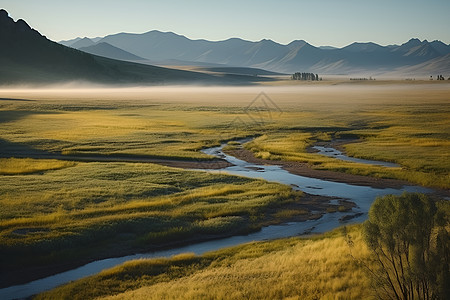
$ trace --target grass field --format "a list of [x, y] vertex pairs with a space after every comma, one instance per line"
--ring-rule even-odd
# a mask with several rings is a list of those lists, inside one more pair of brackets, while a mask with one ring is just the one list
[[[258, 157], [306, 162], [313, 168], [385, 178], [403, 179], [421, 185], [448, 189], [450, 185], [450, 107], [448, 83], [358, 83], [322, 82], [318, 85], [238, 87], [173, 87], [101, 89], [2, 90], [0, 104], [0, 213], [0, 253], [3, 277], [10, 276], [9, 270], [20, 270], [25, 266], [43, 266], [71, 261], [80, 261], [129, 253], [136, 250], [196, 239], [251, 231], [271, 222], [289, 219], [296, 215], [308, 215], [308, 209], [288, 207], [293, 202], [301, 202], [301, 194], [284, 185], [220, 174], [212, 174], [138, 163], [71, 162], [44, 158], [49, 154], [146, 156], [179, 160], [210, 160], [199, 149], [215, 145], [221, 141], [250, 136], [258, 137], [246, 146]], [[359, 142], [344, 145], [348, 154], [357, 157], [396, 162], [402, 167], [390, 169], [336, 160], [309, 152], [308, 147], [319, 141], [328, 141], [336, 138], [357, 138]], [[256, 96], [264, 90], [271, 100], [264, 103]]]
[[[398, 178], [422, 185], [449, 188], [450, 153], [450, 106], [448, 96], [450, 87], [448, 83], [438, 84], [412, 83], [394, 84], [389, 82], [368, 84], [328, 84], [279, 87], [267, 86], [248, 88], [163, 88], [104, 90], [77, 90], [9, 91], [10, 98], [34, 100], [38, 101], [4, 101], [0, 103], [0, 134], [3, 151], [12, 153], [34, 151], [84, 155], [97, 154], [146, 155], [154, 157], [181, 159], [209, 159], [199, 149], [217, 144], [221, 140], [254, 135], [263, 135], [248, 146], [259, 158], [282, 159], [308, 162], [311, 167], [385, 178]], [[338, 161], [306, 152], [307, 147], [318, 141], [341, 137], [359, 138], [361, 142], [348, 144], [345, 148], [349, 155], [361, 158], [390, 161], [400, 164], [402, 168], [391, 170], [354, 163]], [[276, 106], [266, 106], [255, 98], [261, 90], [265, 90], [271, 99], [282, 112], [267, 113], [267, 109]], [[246, 106], [257, 100], [250, 108]]]
[[360, 226], [350, 226], [347, 232], [354, 245], [349, 248], [347, 240], [340, 229], [326, 234], [306, 239], [294, 238], [248, 244], [198, 256], [184, 254], [168, 259], [137, 260], [128, 262], [115, 268], [104, 271], [97, 275], [74, 282], [38, 296], [36, 299], [196, 299], [375, 299], [376, 293], [371, 287], [371, 281], [365, 269], [358, 261], [363, 261], [370, 266], [369, 253], [362, 239]]
[[68, 167], [74, 166], [76, 164], [72, 162], [49, 159], [39, 159], [39, 160], [28, 158], [15, 158], [0, 158], [0, 175], [7, 175], [28, 174], [52, 170], [62, 169]]
[[[300, 201], [301, 193], [292, 191], [288, 186], [240, 177], [183, 170], [150, 164], [110, 163], [78, 163], [61, 169], [31, 174], [3, 176], [0, 198], [0, 241], [1, 265], [5, 271], [17, 267], [61, 263], [68, 259], [77, 261], [92, 257], [102, 257], [152, 248], [170, 243], [252, 231], [267, 223], [269, 219], [280, 220], [280, 216], [267, 213], [273, 208]], [[54, 169], [54, 162], [50, 161], [47, 168]], [[32, 160], [27, 160], [28, 167], [33, 169]], [[44, 164], [37, 159], [38, 167]]]

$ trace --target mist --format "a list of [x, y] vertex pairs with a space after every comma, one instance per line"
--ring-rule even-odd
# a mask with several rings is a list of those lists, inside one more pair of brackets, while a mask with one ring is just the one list
[[0, 105], [6, 105], [8, 99], [21, 99], [43, 101], [93, 101], [97, 104], [101, 101], [136, 101], [140, 103], [186, 103], [213, 106], [245, 106], [263, 92], [280, 106], [288, 107], [300, 104], [325, 104], [352, 105], [370, 101], [383, 102], [385, 93], [398, 94], [399, 98], [403, 97], [416, 98], [415, 91], [427, 91], [431, 94], [441, 91], [450, 91], [450, 84], [446, 82], [415, 81], [414, 84], [407, 82], [382, 81], [364, 82], [334, 81], [283, 85], [227, 86], [180, 85], [119, 87], [110, 85], [91, 84], [83, 82], [73, 82], [62, 84], [48, 85], [41, 87], [21, 85], [0, 87]]

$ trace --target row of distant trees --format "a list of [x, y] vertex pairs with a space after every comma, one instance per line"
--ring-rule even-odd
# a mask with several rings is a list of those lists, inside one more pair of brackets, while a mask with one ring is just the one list
[[[436, 78], [436, 80], [444, 80], [446, 79], [442, 76], [444, 75], [437, 75]], [[433, 76], [430, 76], [430, 79], [433, 80]], [[450, 80], [450, 77], [447, 79]]]
[[314, 81], [318, 81], [323, 79], [321, 78], [319, 78], [318, 74], [301, 72], [295, 72], [291, 77], [292, 80], [297, 80]]

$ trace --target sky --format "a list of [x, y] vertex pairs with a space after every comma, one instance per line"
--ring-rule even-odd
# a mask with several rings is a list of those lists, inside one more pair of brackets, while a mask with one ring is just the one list
[[92, 38], [121, 32], [142, 33], [152, 30], [169, 31], [194, 39], [223, 40], [234, 37], [255, 41], [270, 39], [279, 43], [286, 44], [294, 40], [304, 40], [316, 46], [328, 46], [342, 47], [355, 42], [374, 42], [382, 45], [401, 44], [412, 38], [426, 39], [430, 41], [439, 40], [450, 44], [450, 0], [280, 0], [276, 1], [258, 0], [167, 0], [163, 1], [143, 0], [0, 0], [0, 8], [5, 9], [14, 20], [23, 19], [31, 26], [50, 39], [57, 41], [87, 36]]

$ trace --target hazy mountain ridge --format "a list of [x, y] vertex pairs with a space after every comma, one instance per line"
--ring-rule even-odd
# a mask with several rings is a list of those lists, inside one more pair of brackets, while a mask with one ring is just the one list
[[72, 44], [71, 47], [74, 48], [78, 49], [83, 47], [87, 47], [95, 45], [96, 43], [90, 39], [86, 37], [84, 38], [82, 38]]
[[[174, 60], [190, 62], [217, 64], [235, 67], [247, 67], [260, 68], [283, 73], [292, 73], [297, 71], [314, 72], [319, 72], [323, 74], [345, 74], [370, 72], [376, 74], [384, 73], [423, 64], [434, 59], [445, 56], [450, 53], [450, 45], [437, 41], [429, 42], [413, 38], [407, 42], [400, 45], [382, 46], [372, 42], [356, 42], [342, 48], [326, 47], [316, 47], [302, 40], [296, 40], [286, 45], [281, 44], [266, 39], [256, 42], [233, 38], [221, 41], [191, 40], [184, 36], [169, 32], [162, 32], [154, 30], [141, 34], [120, 33], [106, 36], [97, 42], [105, 42], [133, 54], [155, 62]], [[81, 42], [80, 38], [73, 43], [72, 47]], [[431, 72], [428, 67], [427, 72]]]
[[78, 50], [92, 54], [120, 60], [133, 60], [135, 61], [144, 60], [144, 58], [139, 57], [126, 51], [111, 45], [105, 42], [101, 42], [97, 43], [94, 43], [90, 46], [82, 47], [78, 48]]
[[[0, 9], [0, 67], [0, 84], [30, 84], [53, 83], [73, 81], [115, 84], [169, 84], [173, 83], [234, 84], [251, 83], [255, 81], [270, 80], [265, 78], [257, 78], [253, 76], [233, 76], [223, 75], [219, 76], [196, 72], [164, 68], [160, 67], [115, 60], [90, 54], [59, 44], [48, 39], [32, 28], [23, 20], [14, 21], [5, 10]], [[112, 46], [102, 43], [94, 45], [115, 54], [126, 55], [124, 51]], [[80, 39], [75, 42], [90, 42], [86, 39]]]

